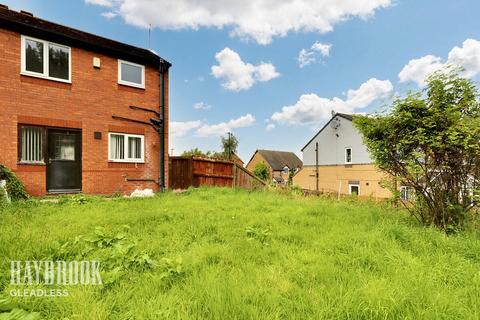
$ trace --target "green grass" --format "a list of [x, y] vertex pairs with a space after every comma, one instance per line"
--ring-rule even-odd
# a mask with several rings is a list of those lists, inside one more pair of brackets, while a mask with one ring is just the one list
[[[78, 257], [83, 245], [71, 244], [78, 235], [92, 235], [96, 226], [103, 226], [108, 234], [118, 234], [124, 225], [129, 225], [128, 240], [138, 242], [133, 250], [155, 261], [155, 268], [129, 268], [123, 276], [103, 287], [70, 286], [69, 296], [50, 298], [9, 298], [22, 304], [24, 309], [40, 312], [45, 319], [345, 319], [480, 319], [480, 233], [474, 230], [448, 237], [434, 229], [421, 227], [403, 212], [372, 203], [297, 197], [267, 192], [249, 192], [241, 190], [200, 188], [183, 194], [168, 193], [149, 199], [121, 199], [109, 201], [87, 198], [88, 202], [76, 201], [57, 204], [51, 203], [18, 205], [0, 214], [0, 255], [4, 261], [0, 266], [0, 283], [3, 297], [9, 297], [9, 260], [36, 260], [59, 257]], [[109, 249], [100, 249], [87, 254], [87, 258], [107, 258]], [[106, 279], [112, 274], [105, 272]]]

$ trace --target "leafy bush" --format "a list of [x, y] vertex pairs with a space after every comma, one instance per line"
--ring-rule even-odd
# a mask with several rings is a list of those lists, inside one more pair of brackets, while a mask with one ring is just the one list
[[268, 180], [270, 176], [270, 172], [268, 167], [263, 161], [261, 162], [260, 162], [254, 167], [253, 174], [259, 178], [264, 181], [266, 181]]
[[[13, 172], [8, 168], [0, 163], [0, 180], [6, 180], [7, 184], [6, 183], [6, 188], [9, 195], [12, 200], [24, 200], [29, 198], [29, 196], [26, 192], [23, 184]], [[3, 197], [3, 193], [1, 196]]]
[[390, 113], [385, 115], [356, 117], [354, 123], [363, 135], [365, 143], [373, 157], [377, 166], [391, 176], [395, 183], [391, 185], [391, 191], [395, 194], [399, 185], [408, 186], [415, 190], [414, 203], [406, 205], [406, 209], [423, 224], [434, 225], [448, 233], [464, 226], [467, 220], [467, 213], [477, 206], [480, 185], [480, 104], [478, 100], [479, 92], [473, 82], [458, 75], [454, 69], [436, 73], [427, 80], [427, 87], [424, 92], [410, 93], [405, 98], [395, 100]]

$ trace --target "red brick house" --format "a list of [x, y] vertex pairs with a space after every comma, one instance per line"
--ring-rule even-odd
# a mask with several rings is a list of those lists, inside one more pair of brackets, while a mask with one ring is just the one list
[[100, 194], [129, 193], [136, 189], [150, 188], [156, 191], [168, 186], [168, 71], [171, 64], [151, 51], [121, 43], [40, 19], [27, 12], [15, 12], [0, 4], [0, 62], [2, 66], [0, 76], [0, 162], [13, 170], [24, 183], [27, 191], [32, 195], [79, 192]]

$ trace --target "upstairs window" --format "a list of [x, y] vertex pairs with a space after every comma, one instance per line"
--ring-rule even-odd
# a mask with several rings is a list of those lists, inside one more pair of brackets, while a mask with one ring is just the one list
[[109, 133], [109, 160], [117, 162], [144, 162], [144, 135], [137, 135], [117, 133]]
[[38, 77], [65, 82], [70, 82], [71, 74], [71, 48], [64, 46], [33, 38], [22, 36], [21, 41], [21, 74]]
[[145, 88], [145, 66], [121, 60], [118, 60], [118, 82], [119, 84], [131, 86], [141, 88]]
[[351, 164], [352, 162], [352, 148], [345, 148], [345, 164]]
[[19, 133], [20, 134], [19, 141], [19, 157], [20, 163], [39, 164], [44, 164], [44, 151], [45, 129], [41, 127], [21, 126]]

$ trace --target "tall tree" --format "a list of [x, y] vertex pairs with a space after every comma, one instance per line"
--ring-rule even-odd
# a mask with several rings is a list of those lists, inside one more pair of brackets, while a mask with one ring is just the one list
[[434, 74], [428, 79], [426, 89], [420, 92], [409, 93], [405, 98], [395, 100], [389, 114], [370, 116], [356, 116], [354, 123], [363, 135], [365, 143], [372, 155], [378, 167], [393, 177], [397, 183], [391, 184], [390, 189], [398, 195], [398, 183], [413, 188], [415, 192], [413, 204], [405, 204], [407, 209], [420, 221], [428, 225], [432, 224], [448, 232], [464, 226], [467, 214], [477, 204], [480, 173], [480, 109], [478, 89], [472, 81], [461, 77], [456, 70], [448, 69]]
[[229, 132], [226, 137], [221, 137], [221, 142], [224, 154], [226, 159], [231, 159], [232, 155], [232, 154], [237, 152], [238, 143], [238, 139], [231, 133]]

